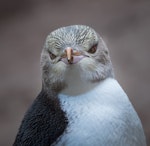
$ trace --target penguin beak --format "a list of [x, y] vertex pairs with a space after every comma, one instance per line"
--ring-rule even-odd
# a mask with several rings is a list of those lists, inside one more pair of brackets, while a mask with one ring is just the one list
[[65, 55], [63, 55], [61, 61], [62, 61], [66, 64], [75, 64], [79, 62], [79, 61], [85, 57], [86, 56], [81, 55], [81, 52], [77, 51], [78, 50], [74, 50], [70, 47], [67, 47], [65, 50]]
[[73, 49], [69, 47], [65, 49], [66, 54], [69, 65], [70, 64], [74, 63], [73, 62]]

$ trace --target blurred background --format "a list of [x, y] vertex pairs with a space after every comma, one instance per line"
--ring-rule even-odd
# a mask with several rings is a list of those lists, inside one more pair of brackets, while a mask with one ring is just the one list
[[0, 146], [11, 146], [14, 140], [24, 114], [27, 109], [40, 91], [41, 87], [40, 55], [46, 36], [53, 30], [59, 27], [74, 24], [83, 24], [91, 26], [98, 32], [99, 32], [106, 42], [109, 48], [116, 76], [117, 79], [128, 95], [138, 114], [143, 124], [147, 140], [148, 146], [150, 146], [150, 64], [150, 5], [150, 0], [144, 0], [84, 0], [21, 0], [0, 0]]

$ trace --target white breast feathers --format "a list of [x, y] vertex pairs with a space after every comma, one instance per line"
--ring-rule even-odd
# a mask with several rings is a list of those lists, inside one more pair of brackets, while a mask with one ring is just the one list
[[115, 79], [109, 78], [102, 82], [92, 90], [83, 94], [76, 96], [69, 96], [62, 94], [58, 95], [60, 100], [62, 108], [66, 113], [67, 119], [68, 117], [69, 124], [65, 132], [59, 139], [56, 145], [59, 146], [65, 145], [63, 146], [145, 146], [145, 140], [144, 135], [140, 121], [127, 96], [118, 83]]

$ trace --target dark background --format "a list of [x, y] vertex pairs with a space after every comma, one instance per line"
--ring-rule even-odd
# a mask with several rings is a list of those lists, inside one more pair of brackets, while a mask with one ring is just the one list
[[149, 97], [150, 91], [150, 47], [149, 49], [150, 41], [150, 0], [40, 0], [0, 0], [0, 146], [11, 146], [15, 138], [19, 126], [25, 112], [34, 99], [40, 91], [41, 87], [40, 55], [46, 36], [53, 30], [59, 27], [74, 24], [84, 24], [92, 27], [103, 36], [109, 48], [116, 76], [117, 79], [128, 95], [140, 117], [146, 134], [148, 145], [150, 146], [150, 95]]

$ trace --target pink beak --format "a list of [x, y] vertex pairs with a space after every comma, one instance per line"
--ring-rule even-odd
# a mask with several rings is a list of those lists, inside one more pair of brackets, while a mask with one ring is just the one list
[[73, 51], [73, 49], [69, 47], [67, 47], [65, 51], [66, 55], [65, 53], [65, 57], [64, 55], [62, 59], [61, 59], [64, 63], [69, 64], [73, 64], [77, 63], [86, 56], [81, 55], [81, 53], [77, 51]]

